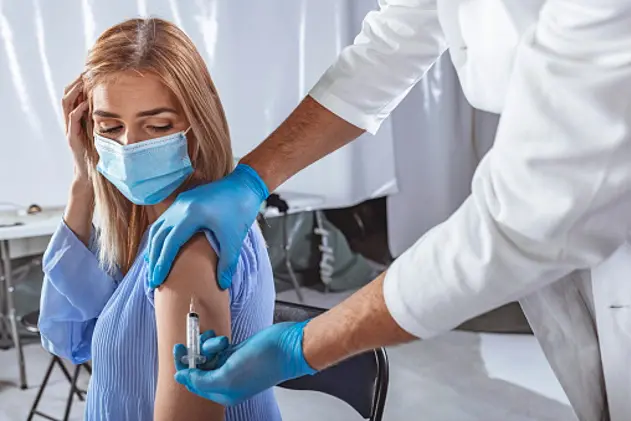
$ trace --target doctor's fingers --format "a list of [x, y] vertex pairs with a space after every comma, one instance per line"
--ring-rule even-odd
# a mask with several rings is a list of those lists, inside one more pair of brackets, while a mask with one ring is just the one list
[[201, 348], [201, 353], [208, 358], [214, 358], [218, 354], [226, 350], [229, 346], [229, 341], [227, 337], [223, 336], [219, 337], [214, 337], [203, 340]]
[[149, 249], [147, 253], [147, 261], [149, 269], [149, 283], [152, 288], [156, 288], [160, 286], [162, 282], [158, 283], [153, 282], [156, 263], [158, 260], [161, 249], [161, 245], [164, 241], [171, 231], [171, 227], [166, 225], [163, 229], [164, 221], [159, 219], [150, 230], [149, 239]]
[[184, 364], [184, 362], [182, 362], [182, 357], [186, 356], [187, 354], [187, 347], [182, 344], [176, 344], [174, 347], [173, 351], [174, 359], [174, 363], [176, 370], [177, 371], [184, 370], [188, 369], [188, 365]]
[[[171, 227], [165, 224], [161, 228], [160, 232], [156, 233], [156, 237], [151, 239], [152, 245], [152, 253], [150, 257], [150, 282], [154, 285], [161, 285], [167, 277], [171, 269], [173, 263], [180, 249], [197, 231], [196, 227], [180, 224]], [[162, 236], [166, 232], [168, 233]]]

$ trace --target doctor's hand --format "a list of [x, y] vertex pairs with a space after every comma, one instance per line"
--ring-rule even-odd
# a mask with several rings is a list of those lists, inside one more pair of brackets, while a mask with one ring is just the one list
[[174, 202], [151, 227], [149, 235], [149, 283], [152, 288], [156, 288], [164, 282], [179, 250], [193, 235], [202, 230], [210, 230], [219, 244], [219, 250], [217, 274], [219, 284], [222, 289], [230, 287], [243, 242], [258, 213], [263, 202], [269, 194], [266, 185], [253, 168], [240, 163], [232, 173], [220, 180], [179, 194]]
[[178, 359], [186, 349], [177, 344], [174, 350], [177, 372], [174, 378], [191, 392], [225, 406], [236, 405], [263, 391], [287, 380], [315, 373], [305, 360], [302, 347], [303, 329], [307, 322], [295, 323], [288, 322], [276, 324], [262, 331], [236, 346], [228, 346], [223, 337], [207, 336], [202, 345], [202, 353], [210, 360], [217, 358], [215, 368], [209, 371], [190, 369], [177, 364]]

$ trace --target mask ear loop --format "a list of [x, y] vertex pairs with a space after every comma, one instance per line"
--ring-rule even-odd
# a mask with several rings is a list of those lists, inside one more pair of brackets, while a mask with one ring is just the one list
[[[193, 155], [192, 160], [194, 160], [196, 159], [199, 152], [199, 143], [196, 143], [196, 147], [194, 153], [194, 157]], [[192, 125], [184, 131], [183, 134], [188, 144], [188, 140], [189, 140], [186, 136], [189, 131], [191, 131], [192, 127]]]
[[[194, 176], [195, 172], [195, 168], [193, 168], [193, 172], [188, 176], [186, 181], [182, 185], [186, 185], [193, 181]], [[193, 157], [188, 157], [192, 161], [191, 162], [195, 161], [199, 152], [199, 145], [200, 144], [196, 143], [196, 149]], [[188, 139], [186, 136], [189, 131], [191, 131], [192, 127], [193, 126], [189, 126], [183, 133], [184, 136], [188, 144]]]

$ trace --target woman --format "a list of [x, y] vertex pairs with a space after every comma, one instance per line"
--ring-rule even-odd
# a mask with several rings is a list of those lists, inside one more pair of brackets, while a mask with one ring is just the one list
[[[281, 418], [271, 389], [236, 407], [227, 409], [192, 394], [174, 381], [173, 346], [185, 340], [185, 319], [193, 296], [202, 327], [240, 342], [272, 323], [274, 299], [273, 278], [265, 244], [257, 226], [251, 228], [241, 250], [238, 267], [228, 290], [221, 290], [216, 279], [216, 245], [211, 237], [200, 234], [187, 243], [178, 256], [165, 284], [155, 291], [148, 285], [147, 272], [148, 249], [146, 239], [150, 226], [182, 190], [223, 177], [231, 171], [233, 164], [228, 129], [222, 107], [204, 62], [189, 38], [174, 25], [159, 19], [131, 19], [109, 29], [101, 35], [89, 53], [84, 74], [66, 89], [63, 103], [68, 141], [74, 157], [74, 175], [64, 219], [53, 237], [44, 258], [45, 278], [41, 303], [40, 327], [44, 348], [77, 364], [93, 360], [93, 373], [89, 388], [86, 410], [87, 420], [222, 420], [276, 420]], [[95, 206], [99, 229], [91, 227]], [[249, 167], [239, 166], [234, 171], [250, 171]]]

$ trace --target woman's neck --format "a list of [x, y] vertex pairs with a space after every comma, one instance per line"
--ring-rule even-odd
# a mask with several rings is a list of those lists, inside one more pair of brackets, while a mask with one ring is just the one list
[[175, 195], [174, 197], [170, 197], [159, 203], [154, 205], [148, 206], [147, 205], [146, 209], [149, 225], [153, 224], [169, 207], [175, 200]]
[[163, 201], [157, 204], [146, 207], [146, 210], [150, 225], [154, 223], [175, 201], [179, 193], [186, 191], [198, 186], [202, 183], [192, 178], [186, 182], [179, 188]]

